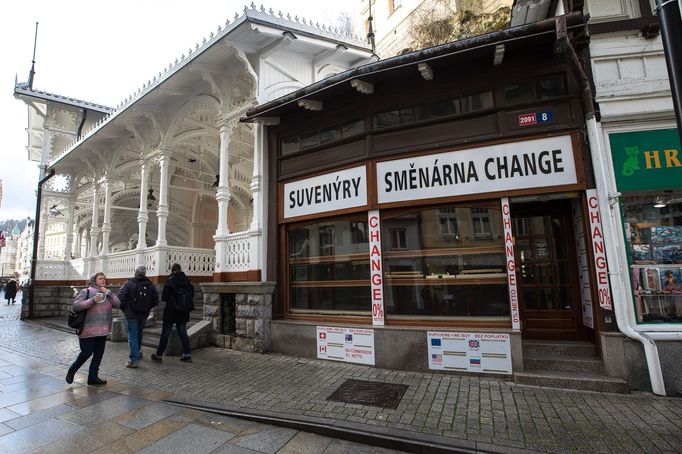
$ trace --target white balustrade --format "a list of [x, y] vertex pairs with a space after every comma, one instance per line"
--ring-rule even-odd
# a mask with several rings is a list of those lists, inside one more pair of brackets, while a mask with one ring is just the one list
[[37, 262], [35, 279], [39, 281], [46, 280], [64, 280], [66, 275], [66, 262], [62, 260], [57, 261], [55, 260], [42, 260]]
[[253, 269], [253, 265], [257, 263], [256, 259], [253, 255], [257, 249], [253, 245], [253, 241], [260, 241], [260, 236], [255, 238], [247, 232], [241, 232], [228, 235], [225, 262], [225, 271], [229, 272], [240, 271], [245, 271]]
[[215, 269], [215, 251], [212, 249], [202, 249], [178, 247], [169, 247], [167, 246], [162, 248], [166, 255], [165, 263], [166, 267], [165, 274], [170, 274], [170, 268], [175, 263], [180, 264], [183, 271], [189, 276], [212, 276]]

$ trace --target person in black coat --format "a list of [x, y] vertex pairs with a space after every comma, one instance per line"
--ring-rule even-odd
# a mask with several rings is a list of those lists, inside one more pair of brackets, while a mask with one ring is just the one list
[[162, 292], [162, 300], [166, 302], [163, 314], [163, 321], [162, 332], [156, 353], [151, 355], [152, 360], [158, 362], [162, 362], [163, 354], [167, 346], [172, 331], [173, 323], [175, 325], [182, 344], [183, 352], [180, 361], [187, 362], [191, 362], [191, 356], [189, 340], [186, 326], [189, 319], [189, 312], [194, 309], [193, 301], [194, 295], [194, 288], [188, 278], [182, 270], [180, 265], [176, 263], [171, 266], [171, 274], [168, 278]]
[[130, 354], [126, 367], [131, 368], [137, 368], [139, 359], [142, 357], [142, 341], [143, 331], [145, 327], [146, 321], [151, 311], [158, 303], [158, 294], [154, 285], [146, 275], [146, 267], [143, 265], [138, 265], [135, 269], [135, 273], [133, 278], [128, 280], [119, 290], [117, 295], [119, 299], [125, 316]]
[[16, 280], [12, 279], [11, 279], [7, 282], [4, 293], [7, 300], [7, 304], [9, 305], [11, 299], [11, 304], [15, 304], [15, 299], [18, 288], [18, 286]]

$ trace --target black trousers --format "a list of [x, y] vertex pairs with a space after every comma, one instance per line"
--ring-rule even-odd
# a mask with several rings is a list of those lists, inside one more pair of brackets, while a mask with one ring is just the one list
[[80, 348], [81, 352], [69, 369], [70, 372], [76, 373], [81, 366], [92, 356], [92, 359], [89, 367], [88, 380], [93, 380], [98, 378], [99, 367], [102, 360], [106, 344], [106, 336], [97, 336], [99, 337], [83, 338], [79, 339]]

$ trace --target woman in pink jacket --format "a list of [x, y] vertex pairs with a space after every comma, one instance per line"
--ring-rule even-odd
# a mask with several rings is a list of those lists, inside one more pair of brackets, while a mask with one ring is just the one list
[[75, 312], [86, 310], [85, 323], [79, 334], [80, 353], [69, 369], [66, 376], [66, 382], [71, 384], [78, 369], [92, 356], [87, 383], [91, 385], [103, 385], [108, 382], [98, 377], [99, 370], [106, 344], [106, 339], [112, 328], [112, 307], [119, 308], [120, 302], [116, 294], [106, 288], [106, 276], [100, 272], [92, 275], [89, 280], [88, 287], [80, 291], [73, 303], [73, 308]]

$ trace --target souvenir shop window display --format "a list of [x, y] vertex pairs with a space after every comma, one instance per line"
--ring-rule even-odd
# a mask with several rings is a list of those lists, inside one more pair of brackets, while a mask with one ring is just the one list
[[634, 298], [639, 322], [682, 322], [682, 191], [653, 191], [634, 194], [627, 194], [622, 197], [625, 230], [628, 247]]

